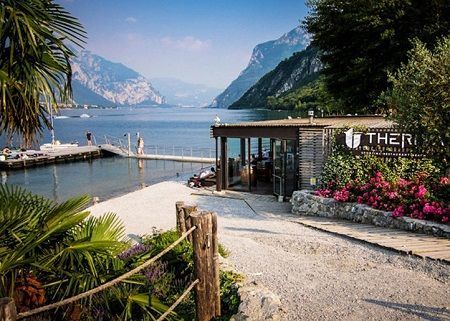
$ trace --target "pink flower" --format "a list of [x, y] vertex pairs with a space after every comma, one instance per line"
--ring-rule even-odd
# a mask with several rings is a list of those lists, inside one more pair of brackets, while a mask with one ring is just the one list
[[418, 198], [423, 198], [427, 192], [427, 190], [424, 185], [420, 185], [418, 188], [418, 192], [416, 194], [415, 192], [415, 197]]
[[403, 206], [399, 206], [393, 211], [392, 216], [395, 217], [400, 217], [404, 216], [405, 213], [404, 208]]

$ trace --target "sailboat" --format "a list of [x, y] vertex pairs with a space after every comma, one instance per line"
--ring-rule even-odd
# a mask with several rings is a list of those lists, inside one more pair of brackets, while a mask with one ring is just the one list
[[51, 127], [51, 143], [46, 143], [40, 146], [40, 150], [43, 151], [51, 151], [62, 150], [64, 149], [78, 147], [78, 144], [74, 143], [68, 143], [64, 144], [59, 141], [60, 140], [55, 140], [54, 124], [53, 109], [50, 103], [48, 103], [48, 107], [50, 111]]

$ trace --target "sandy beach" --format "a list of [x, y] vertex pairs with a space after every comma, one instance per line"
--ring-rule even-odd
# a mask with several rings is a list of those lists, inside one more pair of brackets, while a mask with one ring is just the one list
[[450, 320], [450, 267], [444, 263], [408, 256], [367, 244], [311, 229], [295, 223], [295, 218], [290, 213], [290, 203], [276, 203], [274, 196], [252, 196], [242, 199], [193, 195], [196, 191], [179, 182], [163, 182], [92, 206], [89, 210], [96, 216], [106, 212], [116, 212], [125, 223], [127, 233], [144, 234], [151, 232], [152, 228], [166, 229], [175, 227], [175, 201], [182, 201], [197, 204], [201, 209], [216, 211], [219, 217], [219, 239], [231, 252], [230, 259], [237, 269], [246, 274], [248, 279], [258, 281], [280, 297], [286, 312], [285, 320]]

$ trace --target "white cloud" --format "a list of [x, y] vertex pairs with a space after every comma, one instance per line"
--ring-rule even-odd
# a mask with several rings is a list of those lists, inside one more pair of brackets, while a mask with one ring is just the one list
[[161, 44], [166, 47], [175, 49], [179, 49], [187, 51], [195, 52], [202, 51], [207, 49], [211, 46], [209, 40], [201, 40], [192, 36], [187, 36], [180, 39], [174, 39], [170, 37], [165, 37], [160, 40]]
[[134, 17], [130, 16], [126, 18], [125, 21], [125, 22], [130, 23], [136, 23], [137, 21], [138, 20]]

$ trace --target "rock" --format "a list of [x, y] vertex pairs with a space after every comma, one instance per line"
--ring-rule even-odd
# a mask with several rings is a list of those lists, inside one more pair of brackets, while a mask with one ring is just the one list
[[241, 301], [237, 314], [233, 315], [230, 319], [230, 321], [261, 321], [265, 320], [270, 321], [278, 321], [282, 320], [282, 315], [283, 311], [281, 305], [280, 297], [261, 285], [260, 285], [255, 282], [251, 282], [241, 287], [238, 291]]
[[393, 218], [392, 213], [372, 208], [364, 204], [350, 203], [345, 203], [339, 202], [331, 198], [326, 198], [314, 195], [312, 191], [305, 190], [295, 191], [291, 199], [292, 207], [292, 213], [295, 214], [310, 216], [315, 216], [344, 219], [359, 223], [372, 224], [379, 227], [394, 228], [441, 237], [450, 238], [450, 226], [433, 222], [415, 219], [407, 217]]

